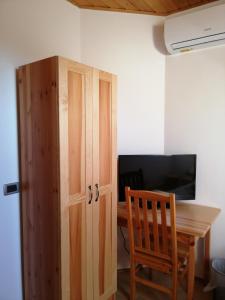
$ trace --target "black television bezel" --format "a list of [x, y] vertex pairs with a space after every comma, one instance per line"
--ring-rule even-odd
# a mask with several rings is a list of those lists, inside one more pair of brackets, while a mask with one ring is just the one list
[[189, 198], [185, 199], [178, 199], [175, 193], [175, 197], [176, 201], [187, 201], [196, 200], [196, 183], [197, 165], [197, 154], [196, 154], [190, 153], [192, 154], [122, 154], [118, 155], [118, 184], [117, 182], [118, 190], [118, 202], [123, 202], [126, 200], [124, 199], [119, 199], [119, 195], [120, 173], [120, 159], [123, 157], [132, 157], [139, 156], [137, 157], [145, 156], [149, 156], [154, 157], [154, 156], [158, 157], [162, 157], [181, 156], [193, 156], [194, 160], [194, 172], [195, 170], [194, 177], [195, 182], [194, 189], [194, 197], [190, 199]]

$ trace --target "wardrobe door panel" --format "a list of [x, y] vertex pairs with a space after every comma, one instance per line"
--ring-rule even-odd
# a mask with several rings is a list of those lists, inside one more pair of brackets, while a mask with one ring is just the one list
[[112, 139], [111, 116], [111, 82], [104, 80], [99, 79], [99, 84], [99, 185], [104, 186], [111, 183], [111, 177], [112, 155]]
[[95, 262], [94, 269], [94, 291], [95, 299], [103, 299], [107, 300], [116, 290], [116, 242], [117, 238], [116, 233], [116, 205], [117, 201], [116, 196], [116, 180], [117, 176], [116, 167], [117, 162], [116, 159], [115, 110], [115, 77], [107, 73], [95, 70], [95, 81], [93, 86], [97, 86], [94, 93], [93, 112], [95, 117], [93, 120], [94, 143], [93, 154], [93, 182], [95, 189], [95, 201], [93, 205], [94, 209], [93, 215], [94, 257]]
[[62, 271], [62, 300], [93, 300], [92, 255], [92, 206], [89, 202], [91, 196], [92, 174], [92, 110], [91, 83], [92, 69], [83, 65], [66, 60], [60, 58], [59, 66], [60, 98], [60, 135], [61, 201], [61, 235], [62, 245], [61, 249]]
[[85, 219], [85, 203], [80, 203], [69, 207], [69, 217], [70, 239], [70, 275], [71, 289], [71, 293], [70, 300], [87, 299], [84, 296], [84, 291], [86, 291], [86, 287], [85, 272], [82, 271], [86, 263], [85, 260], [86, 256], [82, 254], [86, 252], [86, 235], [85, 230], [86, 232]]
[[111, 213], [112, 209], [111, 196], [110, 192], [105, 195], [100, 197], [99, 202], [99, 290], [100, 296], [104, 295], [105, 291], [107, 291], [108, 287], [111, 287], [113, 282], [112, 275], [112, 238], [112, 217]]
[[85, 177], [85, 155], [86, 151], [85, 142], [85, 107], [83, 91], [84, 79], [82, 74], [70, 71], [68, 73], [68, 125], [69, 147], [69, 193], [71, 196], [76, 194], [83, 195], [85, 194], [85, 186], [86, 182]]

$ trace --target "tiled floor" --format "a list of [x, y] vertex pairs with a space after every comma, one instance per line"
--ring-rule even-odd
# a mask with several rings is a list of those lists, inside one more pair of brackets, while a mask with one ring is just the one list
[[[129, 281], [129, 270], [118, 271], [118, 291], [116, 299], [119, 300], [125, 300], [129, 299], [129, 291], [130, 285], [129, 287], [130, 282]], [[142, 285], [137, 285], [137, 295], [136, 300], [169, 300], [168, 296], [164, 294]], [[204, 286], [203, 284], [200, 280], [196, 280], [195, 285], [195, 287], [194, 300], [212, 300], [212, 293], [208, 292], [208, 293], [203, 292], [203, 288]], [[160, 283], [169, 283], [169, 279], [164, 276], [154, 273], [153, 275], [153, 279]], [[184, 289], [185, 288], [179, 287], [178, 290], [178, 300], [186, 300], [186, 293]], [[147, 276], [147, 272], [145, 271], [143, 272], [144, 276]]]

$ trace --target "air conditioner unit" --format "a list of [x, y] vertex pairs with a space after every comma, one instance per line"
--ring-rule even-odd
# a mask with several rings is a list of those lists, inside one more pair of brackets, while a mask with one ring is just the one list
[[186, 13], [173, 15], [168, 17], [165, 21], [164, 32], [165, 42], [167, 49], [170, 54], [176, 54], [174, 53], [184, 52], [196, 49], [225, 44], [225, 4], [223, 0], [224, 3], [213, 6], [204, 6], [200, 9], [196, 10], [191, 10]]

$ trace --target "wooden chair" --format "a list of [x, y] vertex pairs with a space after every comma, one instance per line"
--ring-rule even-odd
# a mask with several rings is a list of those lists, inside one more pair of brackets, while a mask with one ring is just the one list
[[[125, 189], [126, 198], [126, 202], [128, 210], [128, 224], [130, 247], [131, 279], [131, 300], [135, 300], [136, 288], [136, 282], [146, 285], [169, 295], [171, 299], [177, 300], [177, 290], [178, 278], [180, 282], [190, 269], [188, 276], [188, 300], [192, 300], [193, 296], [194, 280], [194, 262], [190, 260], [189, 254], [194, 250], [194, 244], [192, 240], [189, 236], [179, 236], [178, 241], [177, 240], [175, 198], [174, 194], [165, 195], [148, 191], [132, 190], [127, 186]], [[172, 274], [172, 287], [167, 287], [156, 283], [149, 279], [144, 279], [138, 275], [138, 265], [143, 265], [152, 270], [156, 270], [168, 274]], [[169, 205], [169, 209], [165, 208]], [[131, 198], [133, 200], [133, 206]], [[190, 268], [190, 262], [192, 265]]]

